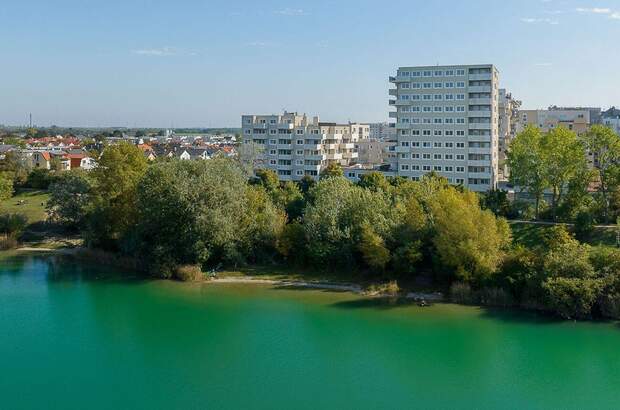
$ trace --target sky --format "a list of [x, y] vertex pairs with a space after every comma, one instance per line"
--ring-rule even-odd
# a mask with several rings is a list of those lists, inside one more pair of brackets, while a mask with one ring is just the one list
[[241, 114], [273, 114], [286, 110], [320, 116], [323, 121], [388, 121], [388, 78], [399, 66], [493, 63], [500, 70], [500, 86], [507, 89], [529, 109], [544, 108], [550, 105], [620, 106], [620, 0], [595, 1], [551, 0], [480, 0], [298, 1], [179, 0], [175, 1], [117, 0], [0, 0], [0, 125], [26, 125], [30, 112], [37, 126], [198, 127], [239, 127]]

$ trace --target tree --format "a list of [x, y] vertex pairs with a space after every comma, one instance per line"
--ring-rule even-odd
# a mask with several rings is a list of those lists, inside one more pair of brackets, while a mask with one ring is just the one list
[[558, 205], [569, 182], [580, 173], [585, 171], [587, 167], [586, 154], [583, 146], [574, 132], [562, 127], [558, 127], [553, 129], [544, 135], [541, 141], [541, 148], [544, 177], [552, 190], [552, 211], [553, 219], [555, 220]]
[[593, 307], [603, 286], [601, 281], [596, 279], [567, 278], [563, 277], [554, 277], [546, 280], [543, 284], [543, 288], [547, 295], [549, 307], [557, 314], [566, 319], [583, 319], [591, 316]]
[[596, 167], [598, 171], [598, 191], [601, 197], [603, 205], [603, 216], [604, 222], [609, 222], [610, 192], [615, 192], [620, 185], [620, 138], [610, 128], [600, 125], [593, 125], [588, 132], [583, 135], [583, 140], [587, 150], [595, 159]]
[[132, 144], [124, 142], [115, 145], [111, 145], [106, 147], [98, 161], [98, 166], [91, 173], [94, 182], [93, 195], [94, 209], [88, 220], [87, 242], [99, 246], [115, 248], [119, 246], [118, 241], [123, 238], [132, 225], [137, 213], [136, 202], [136, 187], [147, 170], [147, 162], [141, 150]]
[[491, 211], [497, 216], [507, 216], [510, 211], [510, 204], [508, 200], [507, 193], [506, 191], [494, 189], [482, 195], [482, 204], [483, 208]]
[[6, 200], [12, 197], [13, 193], [13, 181], [11, 177], [5, 173], [0, 173], [0, 200]]
[[543, 136], [538, 128], [533, 126], [530, 126], [516, 136], [510, 144], [507, 154], [508, 163], [510, 168], [510, 177], [512, 182], [520, 187], [521, 190], [526, 189], [530, 195], [533, 195], [535, 199], [535, 216], [538, 220], [541, 199], [545, 190], [549, 185], [548, 178], [548, 172], [545, 172], [545, 165], [543, 159]]
[[341, 165], [336, 162], [330, 162], [327, 167], [322, 170], [320, 174], [320, 178], [323, 179], [334, 177], [342, 177], [344, 174], [343, 170], [341, 166]]
[[76, 228], [82, 225], [88, 214], [91, 202], [92, 188], [92, 183], [87, 174], [81, 170], [73, 170], [63, 173], [49, 186], [50, 197], [46, 205], [46, 208], [51, 219], [65, 225], [70, 228]]
[[364, 225], [362, 228], [359, 248], [365, 263], [372, 269], [380, 271], [383, 271], [390, 260], [390, 252], [386, 247], [383, 238], [375, 233], [373, 229], [368, 225]]
[[477, 194], [470, 192], [461, 193], [453, 188], [438, 191], [430, 205], [432, 213], [434, 234], [432, 239], [439, 257], [443, 265], [453, 269], [460, 280], [479, 282], [490, 277], [497, 269], [503, 258], [505, 251], [511, 240], [509, 228], [504, 219], [498, 219], [489, 211], [480, 210]]
[[383, 174], [379, 172], [374, 171], [369, 173], [360, 175], [358, 183], [357, 182], [358, 186], [375, 191], [381, 190], [387, 193], [391, 188], [391, 186]]

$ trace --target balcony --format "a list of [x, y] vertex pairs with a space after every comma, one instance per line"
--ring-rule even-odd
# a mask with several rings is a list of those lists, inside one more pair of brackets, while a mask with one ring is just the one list
[[283, 129], [294, 129], [294, 124], [278, 124], [278, 128]]
[[489, 105], [489, 107], [492, 103], [490, 98], [470, 98], [469, 100], [469, 104], [474, 105]]
[[304, 144], [303, 148], [307, 150], [315, 151], [319, 151], [322, 149], [322, 145], [320, 144]]
[[467, 77], [471, 81], [487, 81], [492, 80], [492, 73], [486, 73], [482, 74], [471, 74]]
[[389, 95], [392, 96], [397, 96], [398, 90], [396, 89], [389, 89]]
[[468, 127], [469, 129], [474, 130], [491, 130], [492, 128], [492, 124], [490, 123], [470, 123]]
[[343, 149], [353, 149], [355, 148], [355, 144], [353, 143], [342, 143], [341, 145], [340, 143], [340, 148]]
[[406, 123], [397, 123], [396, 125], [396, 129], [409, 129], [411, 125], [412, 124]]
[[292, 147], [293, 146], [289, 143], [290, 144], [284, 144], [278, 143], [277, 146], [278, 149], [291, 149]]
[[346, 152], [348, 153], [343, 153], [342, 155], [344, 159], [357, 159], [359, 156], [360, 155], [356, 152]]
[[320, 154], [309, 154], [304, 156], [304, 158], [308, 160], [316, 160], [321, 161], [326, 159], [325, 156], [326, 155]]
[[409, 100], [397, 100], [391, 105], [401, 106], [410, 105], [411, 101]]
[[491, 86], [471, 86], [468, 88], [468, 92], [473, 93], [490, 93], [491, 91]]
[[411, 152], [411, 147], [401, 146], [396, 146], [394, 151], [398, 153], [407, 153]]
[[389, 99], [391, 100], [388, 101], [389, 105], [396, 105], [396, 100]]
[[389, 76], [389, 82], [393, 83], [396, 82], [396, 77], [392, 76]]
[[397, 114], [399, 113], [395, 112], [389, 112], [389, 118], [397, 118]]
[[341, 153], [334, 153], [330, 154], [326, 154], [326, 159], [331, 160], [339, 160], [343, 159], [343, 154]]
[[489, 110], [469, 110], [469, 116], [472, 117], [483, 117], [490, 118], [492, 114], [493, 113]]
[[324, 144], [324, 149], [329, 150], [334, 150], [338, 149], [340, 144], [336, 143], [331, 143], [327, 144]]

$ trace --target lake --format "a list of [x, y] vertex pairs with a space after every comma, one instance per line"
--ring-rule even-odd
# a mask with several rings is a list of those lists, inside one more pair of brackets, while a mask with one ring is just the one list
[[0, 409], [371, 409], [448, 408], [453, 409], [620, 408], [620, 327], [614, 323], [580, 323], [555, 321], [530, 314], [444, 304], [426, 308], [367, 299], [354, 294], [329, 291], [281, 289], [264, 285], [198, 284], [124, 279], [104, 268], [69, 263], [55, 256], [5, 256], [0, 262]]

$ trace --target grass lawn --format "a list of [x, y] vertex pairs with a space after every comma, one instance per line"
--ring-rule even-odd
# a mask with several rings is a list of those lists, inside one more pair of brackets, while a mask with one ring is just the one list
[[[24, 214], [28, 219], [28, 223], [31, 224], [42, 221], [46, 219], [45, 205], [50, 195], [46, 191], [32, 190], [25, 190], [17, 193], [10, 199], [4, 201], [0, 201], [0, 213], [17, 213]], [[20, 205], [20, 201], [25, 201]]]
[[[552, 225], [542, 225], [520, 222], [510, 222], [513, 235], [513, 240], [515, 244], [520, 244], [527, 247], [533, 247], [541, 243], [544, 232], [552, 227]], [[585, 242], [595, 246], [599, 245], [616, 247], [616, 229], [614, 228], [596, 227], [590, 236]]]

